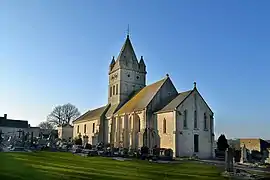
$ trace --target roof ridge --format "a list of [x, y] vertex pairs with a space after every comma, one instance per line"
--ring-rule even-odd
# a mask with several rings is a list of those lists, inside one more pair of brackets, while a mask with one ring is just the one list
[[[160, 89], [166, 81], [169, 78], [167, 77], [160, 80], [148, 85], [143, 88], [130, 99], [114, 114], [128, 113], [133, 112], [131, 111], [142, 109], [148, 106], [151, 101], [155, 96]], [[138, 101], [139, 99], [143, 99], [139, 101]]]
[[105, 108], [109, 105], [107, 104], [108, 105], [104, 105], [100, 107], [93, 109], [91, 109], [87, 111], [73, 121], [74, 122], [80, 120], [84, 118], [92, 112], [97, 111], [101, 109]]
[[[165, 107], [155, 113], [165, 112], [173, 110], [183, 103], [189, 96], [194, 90], [193, 88], [192, 90], [190, 90], [178, 93], [178, 95], [169, 102]], [[182, 99], [181, 97], [182, 95]]]

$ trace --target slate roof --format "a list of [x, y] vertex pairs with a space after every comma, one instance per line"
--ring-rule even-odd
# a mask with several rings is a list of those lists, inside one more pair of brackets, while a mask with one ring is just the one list
[[28, 128], [28, 121], [20, 120], [5, 119], [4, 117], [0, 117], [0, 127], [6, 127], [21, 128]]
[[111, 61], [113, 62], [113, 66], [111, 71], [114, 71], [119, 68], [119, 64], [121, 60], [125, 59], [126, 55], [129, 54], [130, 54], [130, 56], [134, 58], [133, 61], [136, 61], [138, 64], [138, 62], [134, 49], [130, 40], [129, 36], [127, 36], [127, 37], [124, 44], [123, 45], [117, 58], [115, 62]]
[[158, 114], [160, 112], [164, 112], [173, 110], [177, 107], [182, 103], [183, 103], [186, 98], [193, 92], [193, 90], [189, 90], [189, 91], [182, 92], [178, 94], [175, 98], [162, 109], [159, 112], [158, 110]]
[[115, 114], [129, 113], [137, 110], [141, 110], [145, 108], [150, 102], [161, 87], [168, 78], [169, 77], [166, 77], [161, 80], [147, 86], [142, 89], [133, 97], [118, 110]]
[[105, 115], [107, 117], [111, 117], [115, 112], [118, 108], [119, 104], [114, 104], [116, 105], [111, 105]]
[[100, 107], [96, 109], [90, 110], [85, 113], [75, 120], [74, 119], [73, 123], [76, 122], [80, 121], [81, 120], [92, 120], [98, 118], [103, 114], [106, 109], [107, 109], [108, 105], [106, 105], [101, 107]]

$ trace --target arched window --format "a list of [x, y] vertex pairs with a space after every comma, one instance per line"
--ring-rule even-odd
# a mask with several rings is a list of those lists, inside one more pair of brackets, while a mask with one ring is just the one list
[[138, 121], [138, 132], [140, 132], [140, 118]]
[[166, 119], [164, 117], [163, 124], [163, 132], [165, 135], [166, 131]]
[[195, 109], [194, 114], [194, 129], [197, 129], [198, 128], [197, 119], [197, 111]]
[[207, 117], [205, 112], [204, 115], [204, 130], [207, 130]]
[[115, 95], [115, 85], [113, 85], [113, 95]]
[[110, 98], [112, 95], [112, 86], [110, 86]]
[[116, 84], [116, 95], [118, 95], [118, 84]]
[[86, 123], [84, 126], [84, 133], [86, 133]]
[[93, 133], [95, 133], [95, 123], [93, 123], [92, 132]]
[[187, 110], [185, 110], [184, 113], [184, 119], [183, 124], [184, 128], [187, 128]]
[[77, 127], [77, 133], [79, 133], [79, 124]]

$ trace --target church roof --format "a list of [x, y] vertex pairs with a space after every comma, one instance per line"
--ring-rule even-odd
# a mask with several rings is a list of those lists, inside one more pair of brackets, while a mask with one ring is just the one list
[[7, 119], [3, 117], [0, 117], [0, 127], [4, 127], [17, 128], [28, 128], [28, 121], [20, 120]]
[[186, 98], [193, 92], [193, 90], [189, 90], [189, 91], [182, 92], [177, 95], [173, 100], [162, 109], [159, 111], [157, 113], [169, 111], [173, 110], [179, 106], [179, 105], [183, 103]]
[[73, 123], [76, 122], [83, 120], [90, 120], [98, 118], [102, 115], [108, 106], [109, 105], [107, 105], [91, 110], [88, 111], [79, 117], [75, 120], [74, 119]]
[[117, 60], [119, 60], [125, 56], [127, 52], [128, 53], [129, 53], [135, 57], [135, 60], [137, 60], [135, 52], [129, 37], [129, 36], [128, 34], [124, 44], [123, 45], [119, 54]]
[[117, 58], [115, 62], [111, 71], [113, 71], [117, 69], [119, 67], [120, 63], [119, 61], [125, 60], [126, 58], [130, 57], [135, 61], [138, 63], [138, 62], [134, 49], [130, 40], [129, 36], [128, 34], [124, 44], [123, 45]]
[[112, 104], [106, 113], [105, 116], [107, 117], [111, 117], [119, 107], [119, 104], [114, 104], [113, 106]]
[[155, 95], [164, 83], [169, 77], [166, 77], [161, 80], [147, 86], [142, 89], [132, 98], [119, 109], [115, 114], [129, 113], [137, 110], [141, 110], [148, 106], [148, 105], [154, 97]]

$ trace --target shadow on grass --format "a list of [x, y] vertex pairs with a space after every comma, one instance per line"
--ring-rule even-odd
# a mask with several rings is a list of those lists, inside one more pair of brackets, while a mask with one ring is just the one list
[[202, 164], [191, 162], [176, 164], [160, 164], [137, 160], [127, 161], [122, 162], [102, 157], [92, 157], [86, 158], [68, 153], [44, 152], [40, 152], [36, 153], [7, 153], [3, 156], [0, 154], [0, 158], [3, 157], [6, 163], [7, 159], [10, 165], [6, 168], [0, 168], [0, 180], [12, 179], [33, 179], [47, 179], [45, 180], [54, 179], [54, 180], [61, 179], [221, 179], [219, 172], [216, 168]]

